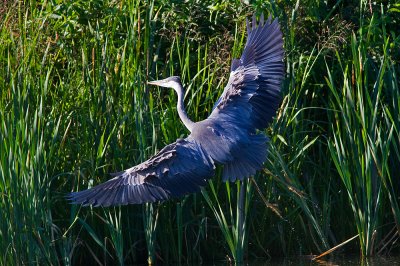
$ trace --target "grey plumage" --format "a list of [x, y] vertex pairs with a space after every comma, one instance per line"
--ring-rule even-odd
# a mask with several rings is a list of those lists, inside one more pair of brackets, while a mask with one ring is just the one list
[[186, 193], [190, 193], [198, 191], [200, 187], [205, 185], [206, 181], [204, 177], [211, 177], [214, 172], [214, 165], [211, 159], [205, 153], [197, 141], [190, 137], [184, 139], [180, 139], [175, 142], [163, 148], [160, 152], [143, 163], [121, 172], [113, 174], [115, 177], [104, 183], [84, 191], [71, 193], [69, 197], [73, 203], [81, 203], [84, 205], [103, 206], [107, 206], [131, 204], [140, 204], [146, 202], [162, 201], [167, 199], [172, 196], [180, 196]]
[[270, 17], [265, 23], [262, 15], [258, 24], [254, 15], [251, 25], [247, 22], [247, 28], [248, 38], [241, 58], [232, 60], [231, 72], [228, 83], [221, 96], [215, 104], [212, 112], [207, 119], [194, 123], [188, 117], [183, 106], [183, 89], [179, 77], [173, 77], [148, 83], [155, 85], [172, 88], [177, 92], [178, 98], [177, 108], [180, 118], [191, 133], [186, 139], [180, 139], [164, 148], [148, 160], [127, 170], [114, 174], [115, 177], [104, 183], [84, 191], [69, 193], [68, 198], [72, 203], [97, 206], [108, 206], [160, 201], [198, 191], [201, 187], [206, 185], [206, 181], [214, 175], [215, 163], [224, 164], [223, 177], [224, 181], [244, 180], [261, 169], [266, 158], [268, 137], [256, 130], [264, 130], [273, 117], [280, 104], [280, 88], [284, 74], [282, 34], [277, 20], [271, 21]]

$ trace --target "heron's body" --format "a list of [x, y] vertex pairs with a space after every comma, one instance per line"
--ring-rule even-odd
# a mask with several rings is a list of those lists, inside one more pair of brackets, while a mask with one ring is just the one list
[[280, 88], [284, 73], [283, 64], [283, 44], [282, 35], [276, 20], [271, 23], [270, 18], [265, 24], [262, 16], [257, 26], [254, 15], [251, 27], [247, 27], [248, 39], [241, 58], [233, 60], [230, 77], [227, 85], [209, 117], [202, 121], [194, 122], [190, 120], [184, 108], [183, 99], [183, 88], [178, 77], [172, 77], [162, 80], [148, 83], [174, 89], [178, 96], [177, 109], [180, 118], [190, 132], [189, 136], [168, 145], [148, 160], [127, 170], [114, 174], [114, 178], [104, 183], [84, 191], [71, 193], [69, 197], [72, 202], [85, 205], [104, 206], [134, 204], [166, 200], [171, 197], [177, 197], [198, 191], [201, 187], [206, 185], [208, 179], [214, 176], [215, 163], [224, 164], [223, 181], [243, 180], [253, 175], [262, 168], [267, 155], [267, 137], [257, 130], [264, 130], [275, 114], [280, 102]]

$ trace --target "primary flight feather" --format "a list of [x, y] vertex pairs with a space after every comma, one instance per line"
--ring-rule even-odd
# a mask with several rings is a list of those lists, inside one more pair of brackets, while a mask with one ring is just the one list
[[265, 22], [262, 14], [258, 23], [254, 14], [251, 24], [247, 21], [247, 31], [248, 37], [241, 58], [233, 60], [229, 80], [221, 96], [216, 103], [212, 112], [206, 120], [195, 122], [190, 120], [184, 108], [183, 101], [184, 90], [178, 77], [174, 76], [161, 80], [149, 82], [149, 84], [172, 88], [177, 92], [178, 97], [177, 108], [179, 116], [190, 132], [189, 136], [168, 145], [148, 160], [127, 170], [113, 174], [114, 178], [87, 190], [69, 193], [68, 198], [74, 204], [101, 206], [111, 206], [161, 201], [199, 191], [201, 187], [207, 185], [207, 180], [213, 177], [216, 162], [224, 165], [222, 177], [224, 181], [243, 180], [253, 175], [262, 168], [267, 155], [267, 146], [268, 138], [263, 134], [256, 131], [265, 129], [275, 114], [281, 101], [280, 92], [281, 85], [284, 75], [283, 52], [283, 40], [278, 21], [269, 19]]

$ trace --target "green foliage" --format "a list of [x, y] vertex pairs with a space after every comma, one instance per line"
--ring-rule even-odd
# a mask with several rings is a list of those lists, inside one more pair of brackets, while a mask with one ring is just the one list
[[[290, 256], [322, 252], [357, 234], [360, 238], [343, 247], [348, 252], [360, 250], [363, 255], [385, 254], [400, 248], [396, 243], [400, 230], [400, 219], [398, 166], [400, 162], [399, 75], [400, 50], [399, 5], [394, 1], [264, 1], [197, 1], [142, 1], [134, 0], [112, 1], [52, 1], [5, 1], [0, 13], [0, 264], [74, 264], [97, 263], [128, 264], [150, 262], [200, 262], [232, 258], [238, 261], [264, 257]], [[108, 173], [122, 170], [143, 161], [167, 144], [187, 134], [177, 115], [175, 92], [158, 88], [147, 88], [146, 81], [172, 75], [180, 75], [187, 90], [185, 100], [189, 116], [195, 121], [206, 118], [227, 81], [231, 59], [240, 56], [246, 36], [244, 19], [254, 12], [278, 17], [285, 37], [287, 75], [283, 85], [283, 101], [276, 118], [267, 132], [271, 139], [268, 159], [262, 172], [245, 185], [222, 183], [217, 176], [201, 193], [162, 203], [101, 209], [71, 205], [64, 199], [67, 192], [85, 189], [109, 179]]]
[[[333, 98], [331, 104], [338, 111], [328, 116], [332, 125], [333, 137], [328, 143], [334, 163], [347, 191], [353, 212], [362, 254], [368, 256], [380, 252], [384, 243], [379, 243], [385, 236], [379, 227], [386, 226], [385, 221], [391, 221], [395, 223], [391, 226], [398, 227], [399, 208], [398, 201], [393, 198], [398, 192], [398, 183], [391, 178], [396, 175], [395, 169], [389, 159], [390, 155], [396, 151], [396, 143], [394, 131], [395, 124], [391, 120], [392, 115], [399, 117], [398, 105], [392, 106], [398, 99], [397, 95], [396, 71], [390, 58], [389, 37], [383, 32], [381, 47], [375, 48], [375, 52], [379, 52], [380, 58], [374, 58], [368, 54], [368, 47], [360, 40], [372, 37], [371, 32], [380, 31], [374, 28], [379, 27], [378, 16], [374, 14], [366, 31], [361, 31], [358, 37], [353, 35], [350, 43], [352, 53], [351, 62], [343, 62], [338, 53], [337, 58], [340, 63], [340, 69], [343, 76], [335, 75], [340, 80], [334, 80], [329, 65], [327, 83], [332, 93]], [[389, 205], [391, 212], [387, 213], [385, 210]]]
[[[244, 256], [247, 246], [247, 221], [252, 195], [252, 188], [250, 182], [242, 181], [236, 181], [236, 192], [235, 194], [228, 181], [225, 184], [228, 207], [228, 211], [223, 209], [223, 204], [219, 201], [219, 196], [213, 182], [209, 181], [212, 197], [211, 198], [206, 190], [202, 190], [202, 193], [211, 210], [212, 210], [217, 221], [218, 225], [229, 248], [230, 254], [233, 260], [237, 263], [243, 263]], [[235, 206], [236, 204], [236, 209], [234, 212]]]

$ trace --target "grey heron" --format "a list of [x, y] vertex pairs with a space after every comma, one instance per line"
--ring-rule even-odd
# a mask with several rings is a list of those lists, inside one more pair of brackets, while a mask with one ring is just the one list
[[173, 76], [162, 80], [147, 82], [150, 84], [174, 89], [178, 95], [177, 108], [179, 116], [183, 123], [190, 132], [189, 136], [166, 146], [147, 161], [126, 170], [113, 174], [113, 178], [87, 190], [69, 193], [68, 198], [73, 204], [100, 206], [110, 206], [162, 201], [198, 191], [207, 184], [207, 180], [213, 177], [216, 164], [223, 164], [222, 181], [230, 181], [243, 180], [253, 175], [262, 168], [267, 156], [267, 146], [268, 138], [260, 131], [266, 128], [278, 109], [281, 100], [280, 91], [282, 81], [284, 76], [283, 49], [283, 43], [282, 34], [277, 19], [272, 21], [270, 16], [265, 22], [262, 14], [257, 24], [255, 14], [250, 23], [246, 20], [248, 37], [241, 58], [232, 60], [229, 81], [211, 113], [205, 120], [194, 122], [189, 119], [184, 107], [184, 90], [179, 77]]

